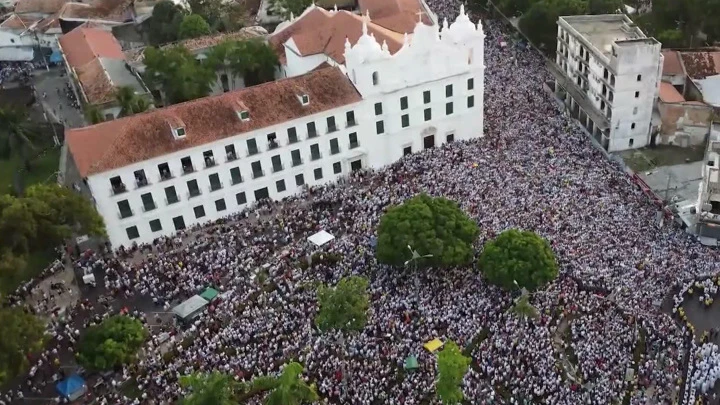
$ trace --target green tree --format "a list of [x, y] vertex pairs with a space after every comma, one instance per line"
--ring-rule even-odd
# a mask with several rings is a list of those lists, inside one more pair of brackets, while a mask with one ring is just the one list
[[25, 164], [27, 170], [30, 170], [30, 152], [35, 150], [35, 142], [39, 136], [38, 126], [29, 119], [27, 110], [20, 108], [6, 107], [0, 109], [0, 156], [7, 159], [14, 155], [20, 156]]
[[479, 267], [490, 282], [509, 290], [517, 286], [530, 290], [534, 290], [552, 280], [558, 275], [558, 267], [553, 252], [548, 242], [534, 232], [512, 229], [503, 232], [495, 239], [486, 243], [479, 259]]
[[180, 25], [178, 33], [180, 39], [186, 39], [195, 38], [207, 35], [211, 33], [210, 27], [203, 17], [197, 14], [189, 14], [184, 17]]
[[516, 299], [515, 303], [511, 309], [517, 315], [522, 318], [529, 318], [536, 319], [539, 315], [537, 309], [530, 303], [529, 298], [529, 293], [525, 289], [522, 294]]
[[624, 13], [624, 5], [622, 0], [588, 0], [587, 13], [592, 15], [609, 14]]
[[268, 44], [261, 40], [257, 39], [250, 39], [242, 41], [236, 41], [232, 46], [229, 54], [230, 60], [230, 67], [234, 75], [244, 78], [245, 86], [251, 86], [271, 81], [274, 79], [276, 69], [279, 64], [277, 55]]
[[104, 117], [101, 110], [97, 106], [91, 105], [87, 105], [84, 109], [84, 116], [87, 122], [92, 125], [100, 123], [104, 121]]
[[207, 64], [200, 63], [187, 49], [181, 46], [176, 46], [165, 49], [150, 47], [145, 50], [145, 62], [146, 68], [144, 76], [147, 83], [156, 88], [162, 90], [167, 101], [171, 104], [183, 102], [207, 96], [211, 90], [211, 85], [216, 79], [216, 75], [212, 68]]
[[42, 349], [43, 345], [45, 325], [39, 318], [26, 312], [21, 308], [15, 307], [0, 308], [0, 353], [0, 384], [20, 375], [26, 370], [29, 364], [28, 355], [36, 353]]
[[134, 89], [129, 86], [122, 86], [117, 88], [115, 94], [115, 98], [121, 109], [119, 116], [123, 117], [132, 115], [143, 112], [149, 109], [150, 105], [146, 98], [138, 96]]
[[312, 3], [312, 0], [273, 0], [272, 6], [275, 13], [282, 15], [284, 19], [289, 20], [291, 15], [296, 17], [301, 15]]
[[438, 355], [437, 362], [438, 378], [436, 382], [436, 392], [442, 403], [446, 405], [453, 404], [459, 404], [464, 398], [463, 393], [460, 386], [469, 366], [472, 358], [464, 356], [458, 346], [453, 341], [448, 341]]
[[686, 42], [685, 34], [679, 29], [668, 29], [662, 31], [655, 35], [657, 40], [661, 42], [664, 48], [665, 47], [671, 48], [676, 47], [683, 47]]
[[27, 254], [36, 243], [38, 235], [38, 224], [33, 212], [25, 199], [15, 197], [8, 195], [0, 195], [0, 244], [3, 248], [3, 256], [12, 261], [11, 256], [23, 256]]
[[3, 290], [2, 286], [3, 280], [12, 279], [24, 271], [27, 265], [24, 255], [18, 255], [14, 253], [8, 248], [5, 247], [0, 250], [0, 290]]
[[300, 363], [293, 362], [286, 365], [277, 380], [276, 386], [272, 390], [265, 401], [266, 405], [299, 405], [313, 403], [318, 400], [318, 396], [314, 388], [308, 385], [302, 378], [303, 367]]
[[540, 0], [499, 0], [496, 4], [500, 11], [508, 17], [511, 17], [519, 15], [527, 11], [533, 4]]
[[140, 321], [127, 316], [117, 315], [105, 319], [99, 324], [89, 327], [79, 343], [77, 356], [79, 361], [84, 367], [94, 370], [109, 370], [132, 362], [136, 359], [136, 354], [147, 337], [147, 332]]
[[[367, 323], [367, 312], [369, 307], [368, 280], [357, 275], [340, 279], [335, 288], [324, 285], [319, 286], [317, 293], [319, 309], [315, 321], [317, 327], [323, 332], [333, 330], [339, 332], [339, 347], [345, 348], [344, 334], [361, 331]], [[343, 383], [346, 389], [347, 374], [345, 370], [345, 364], [343, 360], [342, 364], [343, 374]]]
[[242, 391], [242, 385], [234, 380], [230, 375], [218, 372], [213, 372], [208, 374], [196, 373], [186, 376], [181, 377], [180, 383], [183, 388], [189, 389], [190, 393], [182, 399], [181, 405], [234, 405], [238, 403], [237, 398], [238, 394]]
[[532, 4], [528, 11], [519, 19], [519, 28], [522, 33], [539, 48], [544, 49], [547, 53], [555, 54], [557, 39], [557, 21], [560, 16], [571, 15], [581, 15], [586, 14], [588, 5], [586, 0], [542, 0]]
[[388, 209], [381, 219], [378, 231], [376, 255], [379, 262], [400, 266], [413, 256], [408, 246], [423, 255], [433, 255], [425, 261], [429, 264], [446, 267], [467, 264], [473, 259], [473, 244], [479, 233], [478, 225], [464, 213], [456, 203], [441, 197], [435, 198], [422, 194], [406, 201], [402, 204]]
[[183, 8], [177, 5], [173, 2], [169, 0], [162, 0], [156, 4], [153, 8], [152, 16], [143, 24], [148, 34], [149, 40], [151, 44], [156, 45], [164, 44], [170, 42], [176, 41], [179, 37], [179, 28], [184, 16], [186, 13]]

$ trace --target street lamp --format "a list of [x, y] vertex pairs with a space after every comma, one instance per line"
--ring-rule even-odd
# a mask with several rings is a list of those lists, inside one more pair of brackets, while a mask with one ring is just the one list
[[416, 279], [416, 288], [419, 289], [420, 282], [419, 281], [419, 274], [417, 273], [418, 261], [421, 259], [434, 257], [432, 254], [421, 255], [409, 245], [406, 246], [411, 251], [412, 256], [409, 260], [405, 261], [404, 266], [407, 267], [410, 263], [414, 264], [414, 271]]

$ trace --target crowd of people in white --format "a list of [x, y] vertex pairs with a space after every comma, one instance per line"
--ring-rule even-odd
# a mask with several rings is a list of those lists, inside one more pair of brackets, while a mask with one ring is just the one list
[[[408, 156], [385, 170], [357, 172], [337, 184], [312, 189], [278, 203], [263, 202], [248, 211], [116, 257], [89, 256], [77, 264], [103, 274], [103, 285], [121, 301], [131, 295], [145, 297], [165, 308], [201, 291], [207, 284], [232, 294], [171, 339], [171, 355], [163, 355], [154, 337], [140, 362], [124, 372], [138, 384], [142, 396], [131, 399], [114, 390], [99, 395], [102, 404], [175, 403], [186, 394], [177, 381], [184, 374], [220, 370], [242, 380], [279, 371], [291, 358], [304, 364], [307, 379], [316, 384], [324, 403], [357, 405], [434, 403], [435, 356], [422, 348], [430, 339], [452, 340], [471, 351], [473, 361], [461, 388], [473, 404], [536, 403], [563, 405], [620, 403], [628, 395], [632, 404], [671, 404], [680, 392], [689, 342], [689, 329], [658, 308], [657, 303], [684, 280], [720, 270], [719, 252], [702, 246], [672, 226], [658, 228], [654, 222], [656, 209], [623, 171], [597, 151], [582, 130], [559, 110], [558, 103], [541, 88], [548, 78], [542, 57], [524, 47], [499, 45], [509, 41], [499, 23], [485, 20], [486, 54], [485, 138], [469, 142], [457, 142]], [[527, 320], [508, 310], [512, 296], [487, 283], [475, 268], [401, 270], [376, 263], [371, 245], [384, 209], [422, 192], [455, 200], [481, 227], [477, 248], [504, 229], [521, 228], [536, 231], [550, 242], [561, 268], [560, 278], [530, 298], [541, 316]], [[314, 285], [318, 282], [334, 284], [341, 276], [363, 274], [371, 281], [369, 323], [360, 333], [348, 335], [342, 348], [334, 334], [321, 334], [313, 325], [317, 306]], [[691, 390], [708, 393], [718, 375], [717, 350], [704, 347], [691, 356]], [[302, 270], [297, 261], [316, 251], [305, 239], [321, 229], [336, 237], [319, 252], [340, 254], [339, 263], [318, 262]], [[46, 376], [40, 373], [4, 397], [7, 403], [28, 392]], [[453, 18], [457, 6], [446, 0], [428, 1], [441, 17]], [[404, 373], [402, 363], [410, 354], [418, 357], [419, 370]], [[66, 350], [75, 339], [54, 340], [50, 350]], [[64, 327], [56, 336], [73, 336], [76, 329]], [[259, 404], [263, 398], [256, 397], [248, 403]]]

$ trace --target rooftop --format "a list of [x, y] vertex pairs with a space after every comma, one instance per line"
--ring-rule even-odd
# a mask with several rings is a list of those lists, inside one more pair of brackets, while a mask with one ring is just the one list
[[20, 14], [28, 14], [32, 13], [39, 14], [53, 14], [59, 12], [64, 5], [69, 1], [67, 0], [19, 0], [15, 6], [15, 13]]
[[720, 74], [720, 51], [713, 51], [709, 52], [705, 51], [703, 52], [680, 52], [680, 56], [688, 76], [694, 80], [703, 79], [709, 76]]
[[94, 28], [79, 27], [60, 37], [59, 42], [63, 52], [70, 66], [76, 68], [83, 66], [95, 59], [101, 57], [117, 59], [125, 59], [120, 45], [111, 33], [100, 29]]
[[87, 3], [79, 2], [69, 2], [64, 5], [60, 11], [59, 17], [63, 19], [88, 20], [90, 19], [120, 22], [125, 22], [132, 19], [131, 8], [132, 0], [92, 0]]
[[24, 16], [19, 15], [15, 13], [13, 13], [0, 24], [0, 28], [6, 29], [21, 30], [26, 30], [35, 23], [41, 19], [39, 18], [31, 18]]
[[[345, 40], [348, 39], [353, 46], [362, 35], [362, 27], [365, 17], [342, 10], [338, 11], [328, 11], [318, 7], [312, 6], [299, 17], [292, 21], [279, 25], [275, 32], [270, 36], [269, 41], [278, 54], [281, 61], [285, 63], [285, 45], [291, 38], [298, 52], [303, 56], [326, 54], [338, 63], [344, 63]], [[401, 48], [404, 42], [404, 34], [392, 31], [377, 24], [372, 17], [368, 23], [368, 33], [374, 35], [379, 42], [386, 41], [390, 52], [394, 53]]]
[[663, 65], [663, 75], [680, 75], [684, 74], [684, 72], [680, 58], [679, 52], [674, 50], [663, 50], [662, 54], [664, 58]]
[[[134, 163], [260, 129], [361, 101], [361, 97], [349, 79], [337, 68], [327, 68], [298, 76], [175, 105], [86, 127], [66, 130], [66, 139], [79, 172], [84, 177], [129, 165]], [[171, 129], [183, 127], [187, 135], [182, 139], [174, 139]], [[310, 104], [303, 106], [297, 96], [299, 91], [309, 96]], [[248, 111], [250, 120], [242, 121], [239, 117], [239, 111]]]
[[643, 33], [628, 17], [623, 14], [608, 14], [606, 15], [561, 16], [560, 20], [564, 22], [576, 31], [601, 53], [607, 56], [612, 52], [612, 43], [631, 40], [645, 39], [647, 37]]
[[423, 16], [421, 21], [427, 25], [432, 25], [433, 23], [426, 13], [422, 3], [418, 0], [360, 0], [359, 3], [361, 14], [369, 13], [374, 23], [389, 30], [402, 34], [407, 33], [412, 33], [418, 21], [419, 15]]
[[685, 102], [685, 99], [672, 84], [665, 82], [661, 82], [660, 86], [659, 95], [660, 100], [665, 103], [680, 103]]

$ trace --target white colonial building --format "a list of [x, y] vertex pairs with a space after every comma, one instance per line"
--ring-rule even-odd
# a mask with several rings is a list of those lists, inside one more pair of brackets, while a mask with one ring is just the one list
[[653, 38], [649, 38], [624, 14], [590, 15], [560, 17], [558, 21], [558, 37], [556, 63], [551, 69], [556, 77], [555, 86], [556, 94], [564, 100], [571, 113], [595, 138], [609, 152], [643, 147], [649, 144], [653, 107], [658, 94], [662, 72], [661, 44]]
[[310, 67], [309, 71], [276, 81], [172, 106], [84, 128], [67, 130], [66, 138], [75, 168], [90, 189], [98, 210], [105, 220], [110, 241], [115, 247], [151, 241], [159, 236], [238, 212], [253, 202], [264, 198], [281, 199], [297, 192], [305, 185], [316, 185], [334, 181], [352, 171], [368, 167], [381, 168], [410, 153], [455, 141], [466, 140], [482, 136], [484, 77], [484, 33], [462, 12], [453, 25], [440, 27], [419, 22], [395, 52], [390, 52], [387, 43], [379, 43], [369, 29], [367, 20], [360, 25], [356, 41], [343, 41], [343, 65]]

